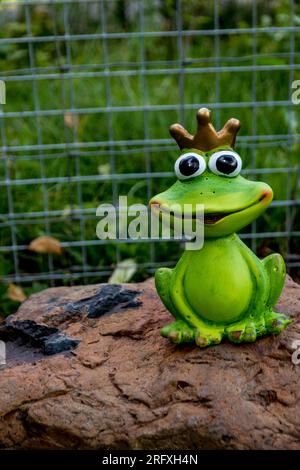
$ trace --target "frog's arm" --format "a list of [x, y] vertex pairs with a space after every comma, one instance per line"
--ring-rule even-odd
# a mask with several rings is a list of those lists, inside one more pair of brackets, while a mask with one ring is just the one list
[[170, 297], [170, 284], [173, 273], [173, 270], [169, 268], [159, 268], [155, 273], [155, 285], [158, 293], [164, 305], [175, 318], [178, 319], [178, 314], [174, 306]]
[[286, 269], [284, 261], [281, 255], [277, 253], [273, 253], [262, 260], [262, 263], [269, 277], [270, 283], [270, 291], [268, 301], [268, 306], [271, 308], [276, 305], [279, 298], [284, 285], [285, 277], [286, 273]]
[[155, 276], [155, 282], [157, 290], [161, 299], [165, 306], [169, 311], [175, 317], [176, 321], [172, 323], [165, 326], [161, 331], [161, 335], [169, 338], [172, 342], [177, 343], [186, 342], [190, 342], [194, 340], [194, 330], [186, 323], [184, 319], [177, 310], [173, 304], [170, 294], [171, 280], [174, 275], [174, 269], [165, 268], [161, 268], [156, 271]]
[[262, 262], [262, 263], [270, 281], [270, 285], [269, 296], [267, 302], [268, 313], [265, 316], [265, 321], [266, 327], [268, 332], [273, 333], [280, 333], [288, 324], [292, 323], [292, 320], [282, 313], [278, 313], [272, 310], [278, 300], [284, 285], [286, 270], [284, 261], [280, 254], [275, 253], [266, 257]]
[[224, 327], [206, 323], [203, 321], [196, 315], [186, 299], [186, 295], [184, 289], [184, 279], [187, 266], [191, 266], [193, 253], [192, 251], [186, 251], [181, 258], [176, 267], [175, 272], [171, 279], [170, 294], [172, 302], [181, 315], [190, 326], [196, 330], [195, 336], [195, 340], [198, 346], [206, 346], [210, 344], [216, 344], [222, 341]]

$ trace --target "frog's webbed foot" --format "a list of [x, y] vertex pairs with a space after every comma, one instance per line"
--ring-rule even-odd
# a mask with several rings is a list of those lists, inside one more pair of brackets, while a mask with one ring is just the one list
[[272, 311], [268, 311], [254, 318], [246, 318], [246, 319], [228, 326], [225, 331], [226, 335], [230, 341], [235, 343], [254, 342], [259, 337], [269, 333], [279, 334], [284, 329], [292, 322], [287, 316], [281, 313], [277, 313]]
[[175, 343], [191, 342], [195, 341], [198, 347], [205, 347], [221, 343], [224, 333], [224, 327], [209, 326], [198, 328], [194, 328], [190, 326], [182, 320], [178, 320], [173, 323], [162, 328], [161, 333], [162, 336], [166, 337], [170, 340]]
[[257, 328], [255, 323], [252, 319], [241, 321], [228, 326], [225, 331], [227, 336], [230, 341], [235, 343], [250, 342], [255, 342], [257, 336], [261, 335], [264, 330], [264, 325], [260, 326], [261, 333]]
[[224, 335], [224, 328], [222, 327], [213, 326], [209, 326], [207, 327], [200, 327], [202, 328], [196, 330], [195, 333], [195, 340], [196, 344], [200, 347], [205, 347], [221, 343], [222, 339]]
[[278, 334], [283, 330], [290, 324], [292, 323], [292, 320], [288, 318], [285, 314], [271, 311], [265, 314], [266, 331], [267, 333], [271, 333]]
[[251, 342], [255, 342], [257, 338], [267, 333], [266, 327], [265, 316], [266, 315], [262, 314], [257, 316], [250, 315], [242, 320], [238, 322], [232, 324], [228, 326], [225, 330], [226, 335], [228, 339], [232, 342], [236, 343]]
[[160, 332], [162, 336], [167, 338], [173, 342], [177, 344], [185, 342], [190, 342], [194, 341], [195, 334], [193, 329], [182, 320], [178, 320], [162, 328]]

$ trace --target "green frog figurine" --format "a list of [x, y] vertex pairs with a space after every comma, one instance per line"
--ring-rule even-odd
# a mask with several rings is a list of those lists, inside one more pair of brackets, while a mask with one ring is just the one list
[[283, 288], [285, 276], [285, 264], [280, 254], [272, 254], [261, 260], [241, 241], [236, 232], [250, 223], [266, 210], [273, 197], [272, 189], [265, 183], [247, 180], [240, 175], [242, 164], [241, 157], [233, 150], [237, 132], [241, 128], [237, 119], [230, 119], [218, 133], [211, 123], [211, 111], [202, 107], [197, 113], [197, 131], [194, 136], [190, 134], [179, 124], [171, 125], [170, 132], [181, 148], [181, 154], [175, 164], [175, 172], [178, 179], [170, 188], [152, 198], [150, 202], [165, 212], [173, 204], [204, 204], [204, 246], [198, 250], [186, 250], [174, 269], [161, 268], [156, 271], [155, 277], [156, 289], [165, 306], [175, 318], [174, 322], [162, 328], [161, 335], [168, 338], [174, 343], [195, 342], [200, 347], [218, 344], [224, 337], [235, 343], [253, 342], [260, 336], [271, 333], [278, 334], [291, 322], [285, 314], [277, 313], [273, 310]]

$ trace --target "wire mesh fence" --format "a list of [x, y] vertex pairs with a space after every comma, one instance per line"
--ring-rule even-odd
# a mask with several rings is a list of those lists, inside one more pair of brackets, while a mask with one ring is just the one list
[[[168, 135], [168, 126], [177, 121], [192, 131], [195, 126], [195, 110], [204, 105], [212, 109], [216, 128], [233, 116], [241, 120], [243, 127], [237, 142], [237, 149], [243, 157], [245, 174], [250, 178], [263, 179], [275, 189], [275, 199], [266, 215], [243, 231], [242, 236], [260, 256], [275, 248], [285, 256], [289, 271], [300, 268], [299, 179], [299, 107], [292, 102], [292, 83], [300, 76], [300, 4], [291, 0], [269, 3], [260, 1], [142, 0], [30, 0], [0, 3], [0, 39], [1, 79], [6, 82], [7, 97], [0, 114], [1, 151], [0, 170], [1, 203], [0, 208], [1, 244], [0, 248], [1, 276], [4, 282], [26, 283], [36, 289], [47, 284], [104, 280], [123, 258], [133, 258], [137, 262], [139, 279], [145, 277], [161, 265], [173, 265], [178, 255], [178, 244], [140, 240], [107, 242], [96, 238], [96, 207], [102, 202], [116, 202], [119, 194], [127, 195], [132, 202], [145, 202], [154, 194], [164, 189], [174, 180], [173, 163], [178, 154], [175, 143]], [[41, 235], [50, 235], [59, 239], [63, 250], [61, 255], [39, 255], [28, 250], [29, 241]]]

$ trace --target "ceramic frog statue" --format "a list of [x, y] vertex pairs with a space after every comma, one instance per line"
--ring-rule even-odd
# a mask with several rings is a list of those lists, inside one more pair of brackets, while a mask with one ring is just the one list
[[161, 268], [156, 271], [155, 280], [157, 291], [163, 303], [176, 319], [161, 330], [161, 335], [176, 343], [195, 341], [198, 346], [203, 347], [220, 343], [225, 336], [234, 343], [253, 342], [260, 336], [270, 333], [279, 334], [290, 322], [286, 315], [274, 312], [273, 308], [279, 297], [283, 287], [285, 276], [285, 264], [280, 254], [272, 254], [261, 260], [242, 242], [235, 232], [252, 222], [267, 208], [273, 197], [272, 189], [265, 183], [247, 180], [240, 175], [242, 164], [241, 158], [233, 149], [240, 122], [231, 118], [218, 133], [211, 123], [211, 113], [207, 108], [201, 108], [197, 114], [198, 129], [194, 136], [190, 134], [179, 124], [171, 125], [170, 132], [181, 148], [181, 154], [175, 164], [175, 172], [178, 179], [170, 188], [151, 199], [150, 203], [166, 212], [173, 204], [204, 204], [204, 245], [200, 250], [186, 250], [174, 269]]

